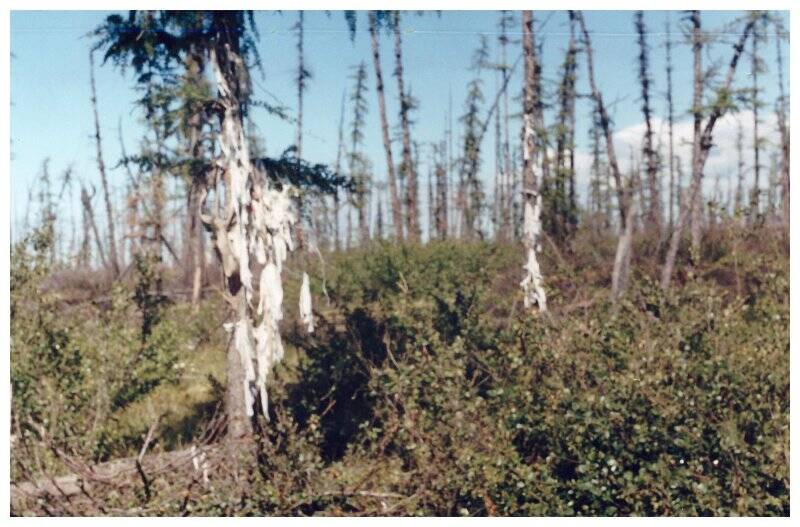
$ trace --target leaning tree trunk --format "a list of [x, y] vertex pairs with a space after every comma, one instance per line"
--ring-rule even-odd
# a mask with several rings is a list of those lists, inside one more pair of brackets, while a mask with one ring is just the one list
[[376, 80], [376, 90], [378, 95], [379, 111], [381, 122], [382, 137], [387, 163], [387, 180], [391, 205], [394, 238], [397, 240], [403, 240], [402, 210], [396, 182], [395, 167], [391, 145], [388, 121], [386, 111], [384, 87], [380, 58], [380, 54], [377, 31], [376, 12], [369, 11], [369, 28]]
[[532, 11], [525, 10], [522, 17], [524, 67], [525, 75], [523, 111], [523, 182], [522, 197], [524, 206], [523, 219], [523, 244], [526, 252], [525, 275], [521, 283], [524, 294], [524, 306], [530, 309], [537, 304], [542, 313], [547, 310], [546, 295], [543, 285], [543, 279], [536, 254], [541, 230], [540, 215], [542, 199], [539, 193], [538, 182], [534, 171], [535, 157], [535, 119], [536, 105], [535, 72], [536, 60], [534, 53], [533, 20]]
[[108, 234], [108, 257], [110, 266], [115, 278], [119, 276], [120, 272], [119, 261], [117, 253], [112, 203], [108, 184], [108, 180], [102, 153], [102, 144], [98, 114], [94, 70], [94, 51], [90, 52], [90, 69], [91, 101], [93, 110], [95, 133], [95, 139], [97, 154], [97, 161], [105, 203]]
[[[754, 22], [752, 19], [745, 27], [734, 47], [733, 55], [729, 65], [725, 82], [718, 92], [707, 122], [698, 138], [699, 117], [698, 92], [702, 89], [701, 82], [697, 79], [702, 73], [698, 65], [699, 57], [695, 56], [695, 142], [693, 148], [692, 178], [688, 193], [682, 201], [678, 222], [672, 234], [668, 250], [662, 270], [661, 281], [661, 287], [664, 291], [669, 288], [682, 233], [689, 219], [693, 214], [702, 181], [703, 169], [712, 144], [714, 126], [719, 118], [723, 115], [727, 107], [730, 89], [739, 59], [743, 51], [747, 39], [753, 29]], [[695, 31], [699, 31], [699, 14], [695, 11], [692, 16]], [[695, 50], [699, 49], [698, 43]]]
[[91, 201], [95, 193], [94, 188], [91, 195], [87, 192], [86, 188], [82, 186], [81, 191], [81, 199], [84, 211], [85, 225], [88, 225], [91, 229], [94, 235], [98, 254], [101, 264], [104, 268], [108, 268], [108, 264], [103, 247], [95, 219]]
[[582, 13], [578, 12], [577, 17], [583, 34], [589, 81], [592, 95], [596, 105], [599, 124], [604, 134], [608, 164], [615, 183], [617, 194], [619, 211], [621, 219], [620, 236], [618, 243], [617, 255], [612, 273], [612, 286], [611, 297], [613, 302], [622, 296], [625, 287], [630, 266], [632, 233], [635, 216], [630, 209], [630, 203], [633, 197], [634, 185], [631, 185], [626, 189], [623, 183], [615, 151], [610, 121], [604, 103], [603, 98], [595, 82], [593, 63], [593, 52], [589, 36]]

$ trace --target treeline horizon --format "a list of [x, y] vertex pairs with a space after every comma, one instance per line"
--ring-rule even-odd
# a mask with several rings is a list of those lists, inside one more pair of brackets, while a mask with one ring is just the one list
[[[403, 20], [420, 14], [376, 11], [366, 14], [367, 28], [356, 13], [332, 14], [330, 23], [349, 27], [351, 41], [359, 31], [369, 33], [372, 54], [348, 70], [350, 86], [338, 111], [337, 156], [324, 170], [348, 180], [349, 186], [332, 196], [308, 195], [298, 233], [308, 230], [308, 243], [324, 251], [352, 247], [371, 239], [414, 241], [451, 238], [519, 241], [523, 233], [522, 160], [520, 94], [510, 92], [510, 79], [520, 68], [518, 14], [504, 11], [497, 14], [498, 35], [490, 41], [485, 35], [472, 56], [474, 79], [469, 85], [460, 116], [448, 107], [443, 138], [434, 144], [414, 141], [413, 114], [426, 108], [404, 84], [403, 63]], [[138, 145], [124, 145], [121, 127], [114, 138], [101, 135], [103, 116], [97, 112], [97, 94], [93, 72], [108, 60], [90, 51], [91, 75], [88, 93], [94, 111], [96, 160], [100, 183], [97, 187], [69, 168], [54, 174], [45, 158], [24, 215], [23, 232], [34, 222], [52, 222], [57, 233], [53, 261], [63, 267], [106, 268], [117, 277], [144, 245], [157, 252], [162, 261], [197, 271], [196, 259], [211, 264], [210, 244], [196, 213], [197, 185], [192, 182], [192, 160], [216, 155], [211, 124], [189, 122], [207, 111], [191, 113], [214, 92], [213, 74], [205, 64], [187, 65], [184, 72], [158, 89], [141, 84], [137, 113], [148, 131]], [[664, 241], [673, 233], [693, 179], [692, 160], [679, 155], [673, 130], [677, 116], [693, 110], [674, 107], [672, 81], [674, 69], [671, 48], [692, 44], [691, 32], [696, 30], [699, 49], [732, 47], [714, 30], [694, 27], [691, 14], [678, 14], [674, 24], [687, 38], [673, 39], [668, 25], [665, 39], [650, 36], [645, 13], [630, 13], [640, 46], [630, 60], [637, 70], [644, 130], [638, 150], [613, 152], [623, 160], [609, 160], [608, 141], [616, 133], [611, 115], [601, 116], [594, 102], [603, 95], [595, 85], [590, 93], [578, 93], [577, 79], [594, 80], [586, 62], [591, 49], [591, 29], [582, 27], [575, 12], [567, 12], [570, 36], [559, 71], [539, 72], [537, 152], [536, 170], [541, 173], [543, 232], [558, 244], [565, 243], [581, 223], [611, 234], [622, 227], [620, 200], [633, 199], [639, 204], [633, 229], [649, 232], [653, 228]], [[737, 121], [736, 172], [722, 190], [719, 174], [707, 174], [700, 184], [692, 223], [693, 243], [704, 226], [736, 217], [747, 224], [788, 219], [788, 98], [783, 85], [783, 39], [789, 37], [779, 16], [754, 11], [729, 25], [733, 35], [751, 19], [756, 20], [739, 59], [753, 72], [751, 86], [725, 86], [725, 72], [717, 62], [699, 65], [699, 118], [713, 114], [715, 99], [724, 94], [724, 112], [745, 112], [751, 123]], [[303, 159], [303, 102], [308, 83], [325, 81], [311, 76], [304, 48], [304, 13], [298, 12], [293, 30], [296, 40], [296, 103], [293, 109], [254, 99], [251, 111], [262, 109], [296, 126], [296, 142], [274, 161], [285, 167], [292, 159]], [[581, 174], [576, 163], [576, 120], [588, 118], [575, 112], [577, 100], [591, 101], [591, 164]], [[385, 159], [370, 158], [362, 151], [366, 119], [380, 120]], [[759, 74], [766, 71], [766, 54], [776, 57], [779, 98], [763, 101]], [[249, 121], [246, 133], [254, 159], [264, 157], [263, 138], [270, 136]], [[654, 130], [653, 100], [665, 98], [667, 134]], [[648, 58], [654, 46], [667, 46], [665, 70], [653, 72]], [[779, 145], [768, 144], [764, 121], [774, 116], [780, 138]], [[391, 91], [398, 95], [399, 114], [387, 115], [385, 100]], [[107, 159], [103, 150], [111, 141], [119, 142], [122, 159]], [[77, 211], [62, 217], [65, 200], [78, 195]], [[393, 71], [382, 71], [381, 55], [392, 57]], [[391, 37], [393, 48], [380, 48], [380, 35]], [[667, 88], [661, 93], [651, 89], [655, 78]], [[374, 175], [380, 165], [387, 178], [379, 180]], [[125, 199], [113, 199], [122, 186]], [[494, 79], [498, 89], [491, 89], [487, 77]], [[322, 165], [306, 164], [308, 169], [322, 169]], [[582, 194], [579, 181], [589, 181]]]

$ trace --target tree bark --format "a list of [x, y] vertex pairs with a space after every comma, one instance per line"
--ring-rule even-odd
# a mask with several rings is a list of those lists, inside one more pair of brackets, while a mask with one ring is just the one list
[[405, 90], [403, 77], [402, 56], [402, 44], [400, 30], [400, 13], [395, 11], [393, 27], [395, 40], [395, 74], [398, 84], [398, 94], [400, 102], [400, 121], [402, 136], [402, 162], [406, 177], [406, 235], [409, 241], [417, 243], [420, 239], [420, 234], [418, 199], [418, 189], [416, 172], [412, 159], [410, 129], [408, 114], [411, 106], [409, 97]]
[[739, 59], [743, 51], [747, 39], [754, 26], [754, 21], [750, 20], [745, 26], [738, 41], [734, 46], [733, 54], [729, 64], [726, 79], [722, 87], [718, 92], [710, 114], [705, 126], [699, 134], [701, 116], [700, 95], [702, 88], [702, 71], [699, 65], [700, 53], [699, 31], [700, 27], [699, 12], [694, 11], [692, 15], [692, 22], [696, 32], [695, 40], [695, 90], [693, 111], [695, 115], [695, 141], [693, 145], [692, 177], [689, 191], [682, 200], [677, 226], [673, 231], [669, 247], [662, 270], [661, 281], [661, 288], [666, 291], [670, 285], [681, 237], [688, 220], [693, 214], [702, 181], [703, 168], [712, 144], [714, 127], [717, 121], [725, 112], [730, 95], [730, 89]]
[[782, 50], [783, 28], [779, 25], [776, 29], [777, 64], [778, 76], [779, 99], [777, 107], [778, 119], [777, 118], [781, 141], [781, 175], [780, 179], [781, 189], [781, 211], [783, 227], [788, 237], [790, 223], [790, 188], [790, 138], [789, 129], [787, 123], [787, 108], [783, 74], [783, 59]]
[[632, 254], [631, 245], [635, 215], [630, 209], [630, 203], [633, 197], [634, 185], [625, 186], [620, 173], [615, 151], [610, 121], [605, 108], [602, 95], [597, 87], [594, 76], [593, 59], [593, 52], [588, 33], [582, 13], [578, 12], [577, 17], [583, 33], [589, 80], [593, 99], [595, 100], [599, 122], [605, 138], [608, 164], [616, 186], [619, 210], [621, 219], [620, 232], [620, 237], [612, 275], [612, 286], [611, 297], [612, 301], [618, 300], [624, 292]]
[[522, 12], [522, 23], [524, 64], [523, 139], [523, 182], [522, 197], [524, 205], [523, 222], [523, 244], [526, 254], [525, 272], [521, 286], [523, 290], [525, 308], [532, 309], [536, 304], [541, 312], [547, 311], [546, 294], [543, 285], [543, 280], [536, 254], [538, 249], [540, 232], [540, 211], [542, 201], [536, 176], [534, 171], [536, 142], [535, 136], [537, 96], [538, 90], [535, 84], [536, 57], [534, 52], [533, 17], [532, 11], [527, 10]]
[[116, 244], [115, 229], [112, 204], [102, 151], [102, 144], [98, 113], [95, 81], [94, 72], [94, 53], [92, 50], [89, 55], [90, 61], [90, 72], [91, 100], [93, 111], [98, 170], [99, 170], [104, 197], [106, 211], [108, 244], [109, 255], [108, 262], [115, 278], [119, 276], [120, 270]]
[[592, 98], [595, 102], [599, 119], [599, 123], [604, 135], [610, 172], [613, 178], [616, 189], [619, 212], [624, 231], [625, 220], [627, 213], [629, 194], [626, 190], [620, 172], [615, 151], [610, 121], [602, 96], [596, 84], [594, 74], [593, 53], [583, 14], [578, 11], [576, 16], [580, 25], [584, 40], [588, 74]]
[[378, 38], [378, 31], [375, 11], [369, 11], [369, 28], [376, 81], [376, 91], [377, 91], [383, 143], [387, 162], [387, 180], [391, 205], [393, 232], [397, 240], [403, 240], [402, 208], [398, 193], [393, 156], [390, 137], [385, 101], [384, 85], [380, 60], [380, 54]]
[[[85, 187], [81, 187], [81, 199], [85, 214], [85, 226], [88, 224], [94, 235], [99, 258], [103, 267], [108, 268], [108, 264], [103, 247], [95, 219], [91, 202], [94, 192], [90, 196]], [[85, 248], [88, 248], [88, 243], [86, 240], [84, 243]]]
[[760, 212], [760, 170], [761, 166], [760, 161], [759, 111], [760, 105], [758, 98], [759, 89], [758, 82], [758, 75], [760, 66], [758, 56], [758, 36], [754, 34], [751, 43], [752, 47], [751, 62], [751, 70], [752, 86], [751, 101], [753, 116], [753, 133], [754, 185], [752, 190], [750, 208], [751, 224], [754, 224]]
[[646, 31], [643, 11], [636, 11], [636, 24], [640, 52], [639, 57], [639, 78], [641, 86], [642, 108], [646, 128], [643, 153], [646, 161], [647, 179], [649, 198], [649, 205], [646, 216], [647, 226], [655, 232], [660, 232], [662, 214], [661, 207], [660, 185], [658, 179], [658, 170], [657, 155], [653, 143], [653, 133], [651, 119], [650, 96], [650, 79], [648, 69], [648, 51], [645, 37]]
[[672, 74], [673, 69], [672, 62], [672, 43], [669, 13], [666, 24], [666, 56], [667, 96], [668, 115], [669, 151], [669, 231], [671, 232], [674, 227], [675, 188], [674, 165], [674, 134], [673, 130], [674, 124], [674, 116], [673, 97]]

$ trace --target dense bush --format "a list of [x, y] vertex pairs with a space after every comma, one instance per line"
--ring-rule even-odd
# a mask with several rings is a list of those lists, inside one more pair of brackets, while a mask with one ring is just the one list
[[[607, 270], [601, 267], [614, 246], [579, 238], [560, 255], [546, 250], [543, 266], [553, 299], [550, 314], [526, 313], [521, 310], [519, 249], [509, 245], [440, 242], [421, 247], [384, 244], [327, 256], [327, 264], [310, 262], [319, 328], [310, 336], [294, 324], [296, 306], [287, 301], [287, 360], [278, 368], [271, 387], [272, 419], [261, 432], [259, 451], [234, 478], [220, 467], [207, 487], [165, 487], [148, 502], [148, 513], [185, 514], [581, 515], [786, 515], [789, 511], [789, 282], [786, 249], [756, 237], [720, 235], [706, 259], [692, 268], [682, 261], [677, 287], [665, 295], [654, 282], [658, 269], [640, 258], [626, 298], [615, 307], [607, 302]], [[40, 306], [43, 319], [28, 330], [14, 325], [15, 353], [51, 353], [63, 374], [51, 390], [67, 405], [84, 410], [95, 392], [84, 395], [93, 349], [115, 342], [127, 349], [140, 349], [141, 325], [124, 340], [111, 329], [97, 332], [93, 347], [46, 318]], [[161, 314], [148, 339], [163, 354], [162, 327], [183, 345], [205, 329], [207, 340], [215, 330], [208, 311], [197, 328], [188, 325], [178, 305]], [[53, 373], [24, 374], [30, 359], [13, 356], [16, 412], [38, 413], [41, 384], [30, 381]], [[297, 277], [290, 275], [285, 297], [296, 298]], [[174, 362], [148, 358], [157, 373]], [[147, 381], [128, 388], [138, 395], [151, 388]], [[82, 437], [83, 429], [63, 430], [64, 438]], [[102, 323], [109, 328], [121, 327], [111, 313]], [[202, 415], [191, 426], [202, 426]]]
[[788, 282], [786, 261], [772, 254], [748, 255], [737, 271], [745, 276], [746, 290], [739, 297], [712, 279], [718, 268], [710, 268], [707, 277], [692, 275], [681, 289], [665, 296], [650, 278], [641, 275], [617, 309], [601, 299], [579, 312], [555, 307], [551, 316], [527, 315], [514, 308], [515, 295], [503, 292], [517, 278], [514, 248], [447, 243], [419, 249], [385, 246], [338, 261], [326, 289], [338, 310], [306, 348], [298, 369], [303, 380], [287, 387], [299, 396], [294, 407], [301, 422], [309, 415], [321, 415], [323, 454], [347, 468], [366, 464], [394, 468], [370, 484], [412, 497], [392, 512], [409, 514], [710, 515], [733, 514], [788, 514]]
[[119, 415], [134, 403], [145, 398], [159, 385], [177, 381], [181, 373], [177, 348], [184, 338], [174, 319], [162, 316], [168, 302], [159, 294], [154, 262], [142, 259], [137, 263], [135, 292], [121, 285], [115, 287], [108, 298], [99, 300], [97, 305], [71, 307], [64, 303], [57, 290], [42, 287], [51, 270], [48, 254], [52, 238], [47, 228], [37, 230], [14, 247], [11, 260], [11, 342], [12, 430], [15, 441], [12, 463], [13, 476], [40, 474], [44, 470], [58, 470], [59, 464], [52, 452], [57, 449], [64, 454], [98, 461], [127, 452], [132, 442], [139, 443], [140, 429], [131, 430], [119, 422]]

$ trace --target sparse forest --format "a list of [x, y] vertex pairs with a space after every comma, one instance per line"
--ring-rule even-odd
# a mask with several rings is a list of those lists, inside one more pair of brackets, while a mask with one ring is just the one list
[[[788, 13], [743, 11], [712, 28], [705, 12], [620, 12], [636, 45], [615, 47], [614, 68], [599, 20], [582, 11], [479, 11], [495, 31], [457, 36], [469, 60], [448, 67], [468, 72], [455, 100], [442, 71], [436, 72], [448, 105], [428, 104], [411, 52], [417, 24], [447, 24], [447, 12], [382, 11], [282, 12], [279, 18], [291, 43], [292, 100], [278, 100], [260, 87], [278, 59], [263, 44], [259, 14], [247, 11], [134, 11], [98, 17], [83, 40], [90, 76], [79, 81], [91, 108], [91, 175], [53, 164], [43, 143], [40, 169], [31, 182], [10, 246], [11, 514], [22, 515], [682, 516], [789, 515], [789, 158]], [[309, 41], [324, 22], [349, 60], [336, 65], [346, 88], [333, 94], [337, 102], [320, 114], [312, 87], [327, 84]], [[110, 99], [143, 131], [134, 143], [103, 111]], [[111, 72], [135, 91], [135, 100], [102, 91], [98, 74]], [[281, 149], [268, 123], [291, 128], [291, 144]], [[327, 158], [318, 158], [318, 125], [325, 122]], [[622, 78], [633, 95], [621, 100], [609, 77]], [[423, 128], [423, 114], [442, 123], [433, 133]], [[626, 111], [638, 125], [622, 127], [614, 121]], [[12, 187], [24, 179], [12, 170]]]

